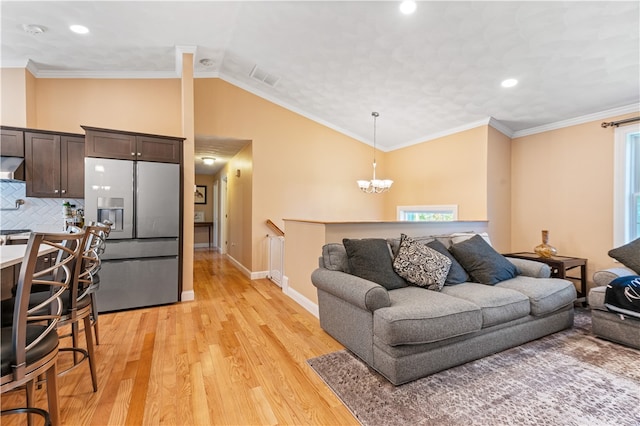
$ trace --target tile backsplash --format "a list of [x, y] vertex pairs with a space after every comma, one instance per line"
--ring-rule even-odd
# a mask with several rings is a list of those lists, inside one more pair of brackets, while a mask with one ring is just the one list
[[[26, 184], [22, 182], [0, 182], [0, 207], [4, 209], [9, 208], [14, 208], [17, 199], [24, 199], [26, 203], [17, 210], [4, 210], [0, 211], [0, 229], [6, 230], [15, 229], [30, 229], [35, 231], [48, 232], [62, 232], [63, 226], [62, 205], [65, 199], [59, 198], [40, 198], [26, 197]], [[67, 199], [71, 204], [75, 204], [77, 208], [84, 208], [84, 199]]]

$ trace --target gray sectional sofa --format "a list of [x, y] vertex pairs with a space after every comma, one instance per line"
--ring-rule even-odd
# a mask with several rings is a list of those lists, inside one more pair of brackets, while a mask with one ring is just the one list
[[[312, 274], [312, 282], [317, 289], [320, 323], [323, 329], [396, 386], [524, 343], [573, 326], [573, 304], [576, 298], [576, 290], [571, 282], [550, 277], [550, 268], [542, 263], [513, 258], [508, 260], [517, 270], [517, 276], [489, 285], [471, 281], [443, 286], [438, 292], [411, 285], [388, 289], [379, 283], [352, 274], [352, 263], [344, 244], [325, 244], [318, 268]], [[436, 239], [449, 249], [452, 245], [452, 236], [422, 237], [421, 242], [425, 244]], [[397, 240], [387, 240], [391, 248], [397, 247]], [[393, 260], [395, 250], [388, 255]]]

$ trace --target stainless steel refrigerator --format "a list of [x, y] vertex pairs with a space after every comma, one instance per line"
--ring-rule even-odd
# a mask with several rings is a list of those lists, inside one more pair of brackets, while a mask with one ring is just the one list
[[179, 254], [180, 220], [180, 165], [176, 164], [93, 158], [86, 157], [85, 162], [85, 221], [111, 222], [111, 232], [107, 242], [100, 274], [100, 285], [97, 295], [98, 311], [103, 312], [178, 302], [181, 275]]

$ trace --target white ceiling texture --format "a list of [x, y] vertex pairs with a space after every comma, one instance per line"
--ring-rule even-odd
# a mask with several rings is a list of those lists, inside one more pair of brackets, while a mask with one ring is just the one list
[[[603, 118], [608, 114], [637, 111], [640, 100], [640, 1], [497, 1], [419, 1], [414, 15], [401, 15], [398, 1], [125, 1], [1, 1], [1, 67], [28, 66], [37, 77], [83, 77], [130, 78], [177, 77], [176, 58], [181, 46], [195, 47], [195, 77], [217, 77], [371, 145], [373, 134], [372, 110], [380, 113], [377, 123], [377, 147], [385, 152], [489, 122], [510, 136], [523, 135], [588, 117]], [[232, 155], [247, 141], [231, 141], [197, 134], [196, 157], [208, 155]], [[91, 30], [87, 35], [74, 34], [67, 28], [72, 24], [82, 24]], [[24, 31], [23, 24], [38, 24], [45, 32], [35, 35]], [[520, 84], [506, 90], [500, 83], [507, 78], [516, 78]], [[262, 80], [251, 76], [256, 69]]]

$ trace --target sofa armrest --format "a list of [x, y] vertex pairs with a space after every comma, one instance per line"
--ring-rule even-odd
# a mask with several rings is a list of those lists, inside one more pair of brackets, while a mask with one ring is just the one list
[[634, 271], [626, 267], [622, 266], [620, 267], [612, 268], [596, 271], [593, 276], [593, 280], [596, 286], [605, 286], [607, 285], [616, 278], [626, 276], [633, 275], [637, 275]]
[[518, 258], [506, 257], [512, 264], [516, 266], [521, 275], [536, 278], [549, 278], [551, 275], [551, 270], [550, 266], [542, 262], [531, 260]]
[[311, 279], [314, 286], [343, 300], [362, 309], [373, 312], [377, 309], [390, 306], [389, 294], [385, 288], [378, 284], [362, 278], [339, 271], [333, 271], [322, 268], [318, 268], [311, 274]]

